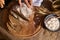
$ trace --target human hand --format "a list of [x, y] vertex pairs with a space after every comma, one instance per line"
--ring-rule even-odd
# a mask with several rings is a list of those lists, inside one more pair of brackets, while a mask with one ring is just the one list
[[[29, 8], [32, 6], [32, 0], [24, 0], [24, 1]], [[22, 3], [21, 0], [19, 0], [20, 7], [21, 5], [22, 7]]]
[[5, 3], [5, 1], [4, 0], [0, 0], [0, 7], [3, 8]]

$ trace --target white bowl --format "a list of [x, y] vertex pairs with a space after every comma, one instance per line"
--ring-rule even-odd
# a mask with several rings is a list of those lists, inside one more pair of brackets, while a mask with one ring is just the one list
[[57, 31], [60, 27], [59, 23], [60, 24], [58, 17], [57, 19], [58, 16], [55, 14], [51, 14], [47, 16], [46, 16], [44, 20], [45, 27], [49, 30], [53, 31]]

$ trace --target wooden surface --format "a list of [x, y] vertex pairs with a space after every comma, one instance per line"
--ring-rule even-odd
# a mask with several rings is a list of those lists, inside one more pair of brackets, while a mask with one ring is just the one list
[[[40, 25], [41, 28], [39, 32], [36, 36], [26, 39], [16, 39], [12, 37], [9, 38], [12, 38], [12, 40], [60, 40], [60, 30], [55, 32], [52, 32], [43, 27], [44, 25], [43, 26], [43, 21], [41, 21], [41, 27]], [[7, 15], [8, 17], [7, 11], [9, 11], [5, 9], [2, 11], [0, 11], [0, 26], [6, 30], [7, 29], [5, 24], [7, 21]], [[7, 40], [7, 37], [4, 36], [6, 36], [4, 32], [4, 29], [2, 32], [4, 34], [0, 34], [0, 40], [2, 39], [5, 40], [6, 39]], [[59, 17], [60, 15], [60, 11], [55, 11], [55, 12]], [[43, 16], [40, 12], [41, 20], [43, 20], [44, 16], [44, 14]], [[6, 32], [8, 32], [7, 30]], [[46, 10], [45, 9], [45, 11], [46, 11]], [[47, 12], [47, 14], [48, 14], [48, 13]], [[1, 29], [0, 31], [1, 32]], [[2, 35], [3, 35], [3, 36], [2, 37]], [[5, 38], [4, 39], [4, 37], [5, 37]]]

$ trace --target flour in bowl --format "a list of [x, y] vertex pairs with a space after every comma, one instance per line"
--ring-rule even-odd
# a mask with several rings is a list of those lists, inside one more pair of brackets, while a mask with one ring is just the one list
[[59, 22], [58, 18], [54, 17], [50, 19], [46, 22], [46, 27], [50, 30], [54, 31], [58, 29], [59, 29]]

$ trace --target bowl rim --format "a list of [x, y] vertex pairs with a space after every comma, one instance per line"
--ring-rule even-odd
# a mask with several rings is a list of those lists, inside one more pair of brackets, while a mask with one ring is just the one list
[[[59, 17], [55, 14], [51, 14], [47, 15], [44, 19], [44, 24], [46, 28], [50, 31], [58, 31], [60, 28], [60, 26], [59, 24], [59, 28], [56, 30], [51, 30], [46, 27], [46, 21], [51, 18], [54, 17], [56, 18], [57, 17]], [[59, 19], [59, 18], [56, 19], [58, 19], [60, 25], [60, 20]]]

